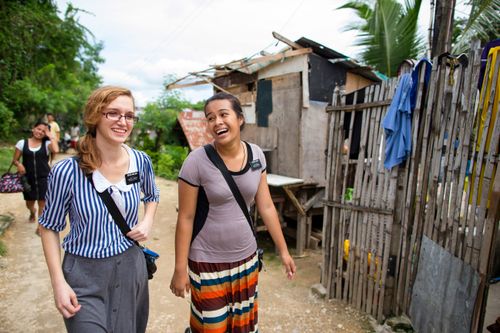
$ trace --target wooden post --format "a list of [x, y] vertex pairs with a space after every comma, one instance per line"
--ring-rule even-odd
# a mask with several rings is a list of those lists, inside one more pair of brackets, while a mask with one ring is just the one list
[[434, 20], [433, 36], [432, 41], [432, 47], [431, 58], [438, 56], [443, 53], [451, 50], [451, 44], [453, 25], [453, 18], [454, 14], [455, 0], [436, 0]]
[[[297, 228], [296, 249], [297, 253], [296, 254], [297, 257], [301, 257], [304, 256], [304, 252], [306, 241], [307, 216], [305, 213], [303, 214], [299, 211], [297, 214]], [[301, 207], [307, 200], [307, 195], [306, 191], [300, 191], [299, 198], [299, 203]]]

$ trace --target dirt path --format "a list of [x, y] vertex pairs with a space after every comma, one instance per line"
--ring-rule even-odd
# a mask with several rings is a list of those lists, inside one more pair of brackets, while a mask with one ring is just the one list
[[[34, 233], [35, 225], [28, 222], [28, 211], [25, 207], [21, 194], [0, 194], [0, 214], [12, 214], [15, 220], [1, 238], [9, 249], [6, 257], [0, 257], [0, 333], [32, 332], [49, 333], [65, 332], [62, 318], [54, 307], [50, 282], [41, 247], [40, 238]], [[319, 282], [321, 255], [319, 251], [307, 252], [306, 257], [296, 259], [298, 273], [295, 280], [287, 281], [277, 260], [269, 255], [266, 262], [266, 271], [259, 276], [259, 327], [261, 332], [288, 332], [292, 333], [313, 332], [371, 332], [367, 317], [339, 302], [320, 300], [310, 292], [311, 285]], [[159, 268], [154, 279], [150, 281], [151, 307], [148, 333], [169, 333], [182, 332], [188, 323], [189, 309], [188, 300], [174, 297], [168, 288], [174, 263], [174, 236], [176, 213], [175, 208], [177, 200], [177, 183], [158, 178], [157, 182], [161, 192], [161, 201], [156, 217], [152, 238], [146, 245], [160, 253]]]

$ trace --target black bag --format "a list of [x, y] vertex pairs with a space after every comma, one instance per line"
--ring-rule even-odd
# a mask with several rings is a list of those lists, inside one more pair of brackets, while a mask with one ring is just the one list
[[[108, 191], [106, 190], [101, 193], [97, 192], [103, 201], [112, 217], [114, 221], [117, 225], [125, 237], [127, 237], [126, 234], [131, 231], [125, 220]], [[148, 279], [152, 279], [154, 274], [157, 270], [156, 261], [159, 257], [159, 254], [141, 245], [137, 242], [132, 240], [143, 252], [145, 258], [147, 271], [148, 275]], [[92, 176], [88, 173], [87, 177], [93, 186]]]
[[[256, 232], [252, 220], [240, 191], [232, 176], [230, 175], [229, 171], [215, 149], [211, 144], [206, 144], [204, 148], [208, 156], [211, 161], [220, 171], [224, 177], [229, 187], [232, 192], [234, 197], [244, 214], [250, 226], [257, 243]], [[263, 258], [264, 250], [261, 248], [257, 248], [258, 264], [260, 273], [264, 265]]]

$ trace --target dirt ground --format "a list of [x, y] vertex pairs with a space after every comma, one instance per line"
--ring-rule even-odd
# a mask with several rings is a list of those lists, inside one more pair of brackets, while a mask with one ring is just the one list
[[[63, 321], [54, 305], [48, 272], [44, 260], [40, 239], [35, 233], [35, 224], [28, 222], [28, 213], [21, 194], [0, 194], [0, 215], [11, 214], [15, 220], [1, 237], [7, 248], [8, 254], [0, 259], [0, 333], [31, 332], [50, 333], [65, 332]], [[311, 292], [311, 286], [319, 282], [321, 255], [320, 251], [307, 251], [305, 257], [295, 259], [298, 269], [297, 277], [291, 281], [287, 280], [276, 257], [269, 250], [266, 256], [266, 271], [261, 272], [259, 279], [259, 332], [288, 332], [292, 333], [321, 332], [373, 332], [367, 316], [337, 301], [320, 299]], [[158, 271], [150, 282], [150, 316], [147, 333], [183, 332], [188, 323], [189, 315], [189, 300], [174, 297], [168, 288], [174, 264], [174, 235], [176, 216], [177, 182], [157, 178], [161, 196], [151, 239], [146, 245], [161, 255], [158, 264]]]

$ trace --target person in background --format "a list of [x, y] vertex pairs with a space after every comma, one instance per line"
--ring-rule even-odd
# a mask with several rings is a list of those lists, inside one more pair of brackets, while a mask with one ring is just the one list
[[74, 123], [72, 127], [70, 129], [70, 147], [76, 150], [80, 134], [80, 128], [78, 123]]
[[[60, 128], [58, 124], [55, 120], [55, 116], [51, 113], [47, 113], [46, 115], [47, 121], [49, 125], [50, 130], [57, 141], [60, 145], [62, 145]], [[54, 162], [56, 153], [51, 153], [49, 161], [50, 166]]]
[[[149, 238], [159, 199], [159, 191], [155, 183], [155, 177], [151, 160], [145, 153], [131, 148], [125, 144], [137, 120], [132, 94], [128, 89], [106, 85], [94, 91], [87, 100], [84, 112], [84, 121], [87, 131], [80, 141], [76, 157], [60, 161], [53, 168], [49, 176], [46, 207], [39, 221], [43, 248], [54, 294], [55, 305], [64, 318], [67, 331], [71, 333], [91, 332], [145, 333], [149, 311], [148, 275], [143, 250], [133, 242], [143, 242]], [[131, 229], [125, 237], [110, 215], [106, 205], [98, 193], [108, 191]], [[70, 229], [62, 244], [65, 254], [61, 265], [59, 233], [66, 229], [66, 217], [69, 217]], [[140, 202], [144, 202], [144, 213], [141, 221], [138, 215]]]
[[[170, 286], [171, 291], [178, 297], [185, 297], [187, 292], [191, 291], [191, 306], [190, 327], [185, 332], [258, 332], [257, 298], [258, 291], [258, 266], [257, 245], [252, 229], [220, 171], [209, 159], [204, 148], [200, 147], [189, 154], [180, 171], [178, 184], [179, 206], [175, 239], [175, 267]], [[212, 144], [234, 179], [248, 207], [254, 202], [275, 244], [288, 278], [292, 279], [296, 272], [296, 266], [288, 250], [268, 187], [266, 175], [266, 163], [264, 153], [257, 145], [241, 141], [240, 129], [244, 124], [244, 118], [240, 102], [236, 97], [226, 93], [219, 93], [206, 100], [204, 110], [207, 121], [207, 129], [215, 139]], [[195, 236], [192, 230], [200, 230]]]
[[47, 113], [47, 120], [50, 127], [50, 130], [54, 136], [57, 140], [58, 143], [60, 140], [60, 127], [56, 121], [54, 115], [51, 113]]
[[[27, 207], [30, 213], [29, 218], [29, 222], [36, 222], [37, 212], [41, 214], [45, 204], [45, 196], [47, 188], [47, 179], [50, 171], [49, 160], [50, 153], [56, 153], [59, 151], [58, 142], [50, 131], [48, 124], [42, 121], [37, 121], [31, 129], [32, 134], [30, 138], [19, 140], [16, 144], [12, 163], [16, 166], [19, 173], [26, 176], [28, 184], [30, 185], [30, 191], [23, 192], [23, 196]], [[40, 230], [37, 226], [37, 234]], [[37, 202], [38, 207], [35, 207]]]

